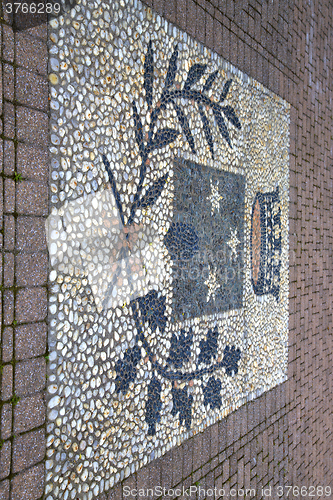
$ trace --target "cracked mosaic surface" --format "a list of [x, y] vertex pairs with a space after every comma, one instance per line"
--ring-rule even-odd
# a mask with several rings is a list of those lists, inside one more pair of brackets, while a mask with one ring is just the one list
[[49, 310], [49, 362], [46, 499], [92, 499], [156, 457], [287, 378], [288, 311], [288, 161], [289, 105], [284, 101], [136, 1], [88, 2], [82, 0], [69, 12], [50, 22], [50, 104], [51, 208], [47, 226], [51, 264]]

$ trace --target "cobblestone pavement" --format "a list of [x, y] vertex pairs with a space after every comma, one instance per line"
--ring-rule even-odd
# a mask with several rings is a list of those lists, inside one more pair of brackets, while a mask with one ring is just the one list
[[[290, 151], [290, 295], [288, 380], [178, 446], [129, 477], [107, 494], [100, 495], [99, 500], [140, 498], [136, 490], [158, 485], [169, 488], [198, 485], [205, 489], [217, 487], [228, 494], [232, 488], [256, 488], [256, 498], [264, 498], [262, 487], [284, 485], [333, 487], [332, 470], [332, 312], [332, 158], [331, 143], [332, 115], [330, 77], [333, 63], [331, 37], [333, 25], [330, 3], [311, 2], [306, 4], [300, 0], [280, 2], [237, 2], [233, 0], [155, 0], [146, 2], [156, 11], [291, 104]], [[1, 343], [0, 500], [41, 500], [44, 496], [45, 418], [44, 390], [46, 385], [47, 341], [47, 278], [48, 264], [45, 223], [48, 212], [48, 129], [47, 30], [46, 23], [13, 33], [11, 18], [2, 9], [1, 26], [1, 59], [0, 98], [1, 130], [0, 149], [1, 169], [0, 188], [2, 257], [1, 264]], [[157, 494], [148, 491], [143, 498], [155, 498]]]

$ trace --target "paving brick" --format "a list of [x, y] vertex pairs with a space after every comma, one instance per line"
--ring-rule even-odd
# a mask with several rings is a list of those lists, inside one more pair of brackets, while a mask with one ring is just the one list
[[[149, 472], [148, 467], [144, 467], [137, 472], [137, 486], [138, 490], [140, 489], [144, 489], [149, 488]], [[153, 496], [151, 494], [147, 495], [146, 494], [147, 499], [152, 500]]]
[[17, 200], [16, 205], [16, 210], [18, 214], [31, 215], [42, 216], [48, 214], [48, 185], [40, 182], [22, 181], [16, 184], [16, 196]]
[[23, 325], [15, 327], [15, 355], [17, 360], [22, 360], [30, 358], [39, 356], [45, 353], [46, 347], [47, 327], [46, 323], [35, 323], [31, 324]]
[[47, 48], [46, 44], [42, 41], [28, 35], [24, 31], [16, 33], [16, 61], [17, 65], [36, 73], [40, 75], [47, 76]]
[[197, 11], [197, 4], [192, 0], [187, 0], [187, 31], [191, 36], [195, 36], [196, 34]]
[[120, 484], [118, 484], [105, 496], [105, 500], [122, 500], [122, 489]]
[[8, 26], [3, 24], [2, 27], [2, 53], [4, 60], [12, 62], [14, 61], [14, 41], [13, 30], [11, 26]]
[[[4, 142], [2, 138], [0, 140], [0, 172], [2, 172], [3, 168], [4, 159], [3, 158]], [[2, 106], [2, 104], [0, 101], [0, 106]], [[1, 205], [1, 209], [2, 211], [2, 207]], [[0, 100], [1, 102], [1, 98]]]
[[14, 477], [12, 481], [11, 492], [11, 500], [36, 500], [43, 494], [44, 486], [44, 467], [43, 463], [38, 465], [18, 474]]
[[15, 98], [14, 89], [15, 78], [14, 73], [14, 69], [13, 65], [9, 64], [3, 64], [3, 76], [4, 94], [4, 98], [9, 101], [13, 102]]
[[172, 487], [173, 484], [172, 479], [172, 451], [168, 451], [161, 459], [161, 486], [168, 489]]
[[12, 468], [14, 473], [16, 473], [34, 465], [44, 459], [46, 443], [45, 440], [45, 432], [43, 428], [38, 430], [29, 432], [23, 435], [16, 437], [13, 442], [13, 449]]
[[15, 221], [14, 216], [10, 215], [6, 215], [8, 216], [4, 216], [4, 249], [9, 251], [14, 250], [15, 240]]
[[15, 149], [14, 142], [12, 141], [4, 141], [4, 174], [9, 176], [14, 174], [15, 168]]
[[183, 443], [183, 478], [184, 478], [188, 477], [191, 473], [193, 468], [192, 460], [193, 454], [193, 439], [191, 439]]
[[5, 102], [4, 105], [4, 132], [3, 132], [6, 138], [13, 139], [15, 138], [16, 131], [15, 118], [15, 110], [14, 105], [9, 102]]
[[26, 254], [21, 253], [16, 256], [16, 286], [32, 286], [45, 285], [47, 281], [48, 263], [48, 258], [47, 254], [39, 253]]
[[5, 440], [9, 438], [11, 436], [12, 426], [12, 404], [10, 403], [6, 403], [2, 405], [1, 412], [1, 424], [0, 431], [1, 439]]
[[14, 319], [14, 294], [12, 290], [4, 290], [3, 295], [3, 322], [5, 325], [9, 325], [13, 323]]
[[17, 172], [21, 174], [23, 178], [32, 180], [36, 180], [45, 182], [48, 178], [48, 154], [46, 150], [42, 150], [35, 147], [24, 145], [26, 144], [19, 143], [17, 149]]
[[23, 323], [37, 321], [41, 321], [45, 319], [47, 312], [47, 298], [46, 289], [42, 288], [26, 288], [18, 290], [16, 298], [16, 305], [15, 309], [16, 315], [16, 319], [19, 323]]
[[45, 409], [44, 394], [40, 393], [33, 396], [26, 397], [22, 397], [13, 409], [14, 413], [14, 433], [16, 434], [24, 432], [32, 429], [39, 426], [43, 425], [45, 421]]
[[3, 331], [2, 338], [2, 361], [6, 363], [7, 362], [11, 361], [13, 354], [13, 328], [11, 327], [5, 327]]
[[165, 2], [164, 9], [164, 14], [167, 19], [171, 22], [174, 23], [176, 20], [176, 1], [174, 0], [167, 0], [169, 1]]
[[136, 476], [132, 475], [123, 481], [122, 486], [122, 494], [124, 499], [133, 500], [137, 500], [136, 490], [137, 488], [136, 480]]
[[7, 442], [4, 442], [0, 450], [0, 480], [1, 480], [9, 476], [10, 472], [11, 460], [11, 442], [9, 441], [5, 441]]
[[176, 14], [177, 18], [177, 25], [184, 29], [186, 26], [186, 17], [187, 9], [186, 0], [177, 0], [176, 5], [177, 10]]
[[25, 361], [18, 362], [15, 367], [15, 394], [19, 397], [30, 395], [38, 392], [45, 387], [46, 379], [46, 363], [44, 358], [40, 357]]
[[8, 178], [4, 180], [4, 211], [7, 213], [14, 213], [15, 209], [15, 181], [12, 179], [8, 179]]
[[3, 268], [3, 283], [4, 287], [13, 287], [14, 285], [14, 255], [13, 253], [9, 253], [5, 252], [3, 256], [4, 257]]
[[0, 219], [1, 223], [0, 225], [2, 230], [3, 228], [3, 180], [1, 177], [0, 182]]
[[46, 245], [45, 219], [38, 217], [29, 217], [19, 216], [17, 219], [17, 238], [16, 242], [17, 250], [21, 250], [27, 252], [45, 251]]
[[47, 41], [47, 33], [48, 29], [47, 18], [47, 14], [46, 14], [40, 17], [40, 23], [39, 25], [30, 27], [25, 30], [28, 35], [30, 35], [35, 38], [39, 38], [43, 40], [44, 42]]
[[179, 483], [182, 479], [183, 475], [182, 465], [183, 459], [183, 447], [181, 446], [177, 446], [179, 447], [174, 447], [172, 451], [172, 458], [173, 468], [172, 481], [174, 485]]
[[37, 145], [40, 147], [47, 147], [48, 141], [48, 118], [47, 114], [24, 107], [18, 107], [16, 112], [17, 126], [17, 139], [22, 142], [32, 145]]
[[12, 397], [13, 391], [13, 366], [10, 364], [6, 365], [2, 365], [1, 383], [1, 400], [4, 401], [8, 400]]
[[46, 111], [48, 110], [48, 83], [46, 77], [35, 74], [22, 68], [18, 68], [16, 72], [16, 98], [17, 102], [26, 106]]
[[0, 482], [0, 500], [9, 500], [9, 480], [5, 480]]

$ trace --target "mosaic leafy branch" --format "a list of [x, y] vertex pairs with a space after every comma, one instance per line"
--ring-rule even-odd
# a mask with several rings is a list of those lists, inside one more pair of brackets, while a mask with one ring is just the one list
[[[220, 133], [230, 147], [232, 147], [226, 122], [224, 118], [237, 128], [241, 128], [240, 122], [233, 108], [229, 105], [225, 106], [221, 105], [227, 97], [232, 82], [231, 78], [225, 83], [218, 102], [211, 99], [208, 94], [218, 76], [218, 71], [211, 73], [200, 91], [193, 88], [202, 78], [206, 74], [207, 64], [194, 64], [190, 69], [182, 89], [177, 88], [176, 82], [177, 66], [179, 53], [177, 44], [170, 59], [167, 74], [158, 104], [153, 109], [154, 60], [152, 42], [149, 41], [144, 66], [144, 80], [145, 98], [148, 106], [150, 117], [148, 134], [145, 140], [143, 125], [135, 101], [132, 102], [132, 107], [136, 140], [141, 158], [141, 164], [137, 189], [130, 210], [130, 214], [127, 221], [127, 225], [132, 225], [137, 208], [146, 208], [154, 204], [161, 194], [169, 176], [165, 175], [158, 179], [143, 193], [147, 165], [150, 155], [155, 151], [167, 146], [175, 141], [181, 133], [177, 128], [168, 128], [157, 129], [158, 119], [163, 111], [170, 105], [174, 108], [182, 131], [191, 149], [192, 153], [196, 155], [195, 143], [187, 115], [177, 102], [184, 100], [197, 105], [203, 128], [204, 134], [212, 156], [214, 160], [214, 143], [210, 120], [207, 115], [207, 109], [211, 110]], [[103, 154], [103, 159], [115, 197], [121, 219], [124, 225], [124, 213], [114, 178], [107, 158]]]
[[[160, 421], [160, 415], [162, 404], [160, 396], [161, 392], [161, 384], [160, 380], [165, 379], [172, 383], [172, 393], [173, 403], [172, 416], [179, 414], [180, 425], [184, 422], [189, 429], [191, 422], [191, 409], [193, 398], [188, 392], [187, 384], [195, 379], [202, 380], [205, 375], [211, 374], [224, 367], [228, 376], [236, 375], [238, 371], [238, 364], [241, 357], [240, 349], [233, 346], [225, 346], [223, 360], [217, 360], [218, 344], [217, 346], [218, 333], [217, 329], [207, 331], [206, 339], [201, 341], [199, 345], [200, 352], [196, 362], [196, 369], [191, 371], [184, 370], [184, 363], [192, 360], [191, 354], [193, 343], [193, 333], [191, 329], [186, 335], [184, 330], [172, 335], [166, 367], [162, 365], [157, 359], [145, 335], [145, 329], [146, 323], [154, 332], [158, 328], [164, 333], [167, 318], [165, 314], [166, 310], [165, 297], [154, 290], [143, 297], [139, 297], [131, 302], [131, 307], [137, 331], [136, 345], [127, 350], [123, 358], [116, 362], [116, 391], [124, 394], [128, 391], [130, 382], [135, 380], [137, 367], [141, 360], [141, 348], [144, 349], [152, 365], [154, 375], [149, 384], [146, 407], [146, 419], [149, 429], [148, 433], [154, 436], [156, 423]], [[210, 404], [211, 408], [221, 407], [221, 383], [211, 376], [204, 390], [204, 405]], [[185, 387], [179, 388], [177, 383], [186, 384]], [[142, 343], [140, 348], [138, 342]]]

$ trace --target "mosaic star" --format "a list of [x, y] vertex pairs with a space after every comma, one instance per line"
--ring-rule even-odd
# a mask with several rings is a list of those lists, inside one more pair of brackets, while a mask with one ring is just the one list
[[211, 193], [211, 195], [205, 199], [212, 201], [211, 202], [211, 214], [212, 216], [215, 212], [215, 208], [219, 213], [220, 209], [220, 200], [224, 197], [219, 194], [218, 187], [219, 182], [217, 182], [216, 186], [213, 185], [212, 180], [213, 179], [210, 179]]
[[220, 284], [217, 283], [216, 270], [217, 269], [212, 270], [214, 271], [210, 270], [209, 278], [205, 281], [205, 284], [208, 288], [207, 301], [208, 303], [211, 297], [212, 297], [215, 302], [215, 293], [218, 288], [220, 288]]
[[236, 249], [237, 247], [240, 243], [240, 241], [237, 236], [237, 229], [234, 230], [234, 231], [230, 228], [231, 235], [230, 239], [226, 242], [229, 247], [230, 247], [231, 251], [230, 259], [234, 258], [237, 259], [237, 254]]

